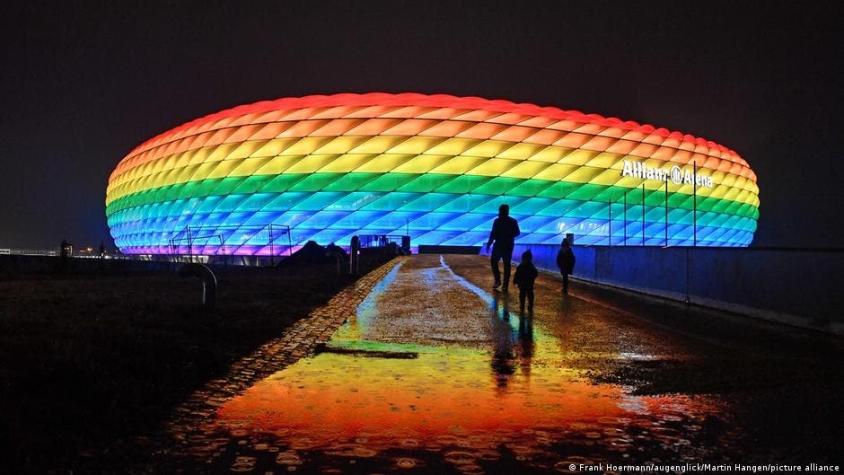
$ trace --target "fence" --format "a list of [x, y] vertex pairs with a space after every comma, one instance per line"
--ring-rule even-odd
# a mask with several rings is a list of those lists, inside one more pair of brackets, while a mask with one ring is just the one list
[[194, 255], [236, 255], [241, 248], [268, 248], [270, 258], [282, 254], [275, 251], [280, 248], [277, 238], [286, 235], [288, 255], [292, 254], [292, 240], [290, 226], [269, 224], [265, 226], [259, 225], [252, 226], [234, 225], [228, 226], [208, 225], [188, 226], [172, 235], [169, 239], [170, 255], [186, 254], [188, 260], [192, 261]]
[[[840, 334], [844, 334], [844, 293], [840, 289], [840, 276], [844, 274], [844, 250], [834, 249], [744, 248], [658, 247], [574, 246], [577, 262], [573, 276], [583, 280], [769, 320]], [[557, 273], [556, 256], [559, 245], [517, 245], [513, 257], [518, 258], [524, 250], [531, 248], [536, 266]]]
[[390, 244], [394, 244], [399, 247], [404, 249], [406, 246], [409, 251], [410, 244], [410, 240], [409, 236], [403, 235], [392, 235], [384, 234], [380, 235], [376, 234], [374, 235], [359, 235], [360, 245], [361, 248], [379, 247], [385, 247]]

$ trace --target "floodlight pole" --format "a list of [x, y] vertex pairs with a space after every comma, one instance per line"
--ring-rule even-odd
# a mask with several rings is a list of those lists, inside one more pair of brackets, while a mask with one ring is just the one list
[[696, 185], [697, 181], [697, 168], [696, 163], [693, 163], [693, 247], [696, 247], [697, 243], [697, 226], [696, 224], [697, 212]]
[[666, 177], [665, 184], [665, 246], [668, 247], [668, 233], [669, 219], [668, 200], [669, 193], [668, 188], [668, 180]]
[[623, 213], [623, 245], [626, 246], [627, 244], [627, 193], [626, 189], [623, 195], [623, 208], [624, 206]]
[[642, 245], [644, 248], [645, 244], [645, 226], [646, 228], [645, 219], [646, 210], [645, 207], [645, 184], [643, 181], [642, 188], [642, 231], [643, 235], [642, 238]]

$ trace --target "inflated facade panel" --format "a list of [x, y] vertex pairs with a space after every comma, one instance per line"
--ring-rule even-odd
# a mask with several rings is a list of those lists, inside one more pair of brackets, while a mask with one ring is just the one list
[[632, 122], [552, 108], [494, 100], [436, 95], [371, 93], [277, 99], [229, 109], [174, 128], [138, 146], [120, 162], [109, 178], [105, 210], [114, 240], [124, 253], [281, 254], [310, 240], [347, 246], [352, 235], [411, 235], [413, 244], [478, 245], [485, 241], [500, 204], [508, 203], [523, 232], [517, 241], [524, 244], [558, 243], [565, 233], [575, 233], [577, 244], [748, 246], [756, 229], [759, 201], [755, 174], [738, 154], [711, 141]]

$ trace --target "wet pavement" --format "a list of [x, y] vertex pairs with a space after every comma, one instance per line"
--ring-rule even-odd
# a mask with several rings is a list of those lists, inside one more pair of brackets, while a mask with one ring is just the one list
[[[762, 385], [751, 383], [742, 371], [722, 379], [725, 368], [751, 358], [753, 370], [764, 360], [768, 367], [802, 367], [813, 355], [814, 335], [805, 336], [788, 362], [767, 357], [790, 332], [763, 324], [724, 321], [724, 317], [681, 312], [678, 308], [576, 284], [569, 296], [561, 296], [559, 280], [543, 273], [537, 282], [537, 299], [533, 313], [520, 313], [516, 288], [508, 294], [492, 291], [487, 261], [479, 256], [425, 255], [401, 258], [373, 273], [357, 289], [356, 298], [340, 295], [305, 324], [312, 332], [292, 329], [294, 336], [263, 349], [268, 356], [244, 360], [232, 375], [217, 382], [218, 391], [203, 390], [182, 408], [169, 429], [193, 470], [267, 473], [354, 473], [425, 472], [426, 473], [568, 472], [571, 463], [730, 463], [794, 458], [794, 453], [782, 454], [780, 442], [760, 442], [754, 405], [773, 391], [763, 386], [783, 383], [771, 376], [762, 376]], [[749, 327], [765, 341], [755, 346], [719, 334], [732, 324], [744, 332]], [[828, 354], [841, 356], [839, 342], [822, 337]], [[840, 443], [838, 431], [819, 434], [822, 443]], [[798, 452], [817, 460], [819, 450]], [[672, 318], [692, 319], [690, 324], [672, 323]], [[284, 367], [262, 379], [270, 367]], [[300, 333], [311, 335], [302, 347]]]

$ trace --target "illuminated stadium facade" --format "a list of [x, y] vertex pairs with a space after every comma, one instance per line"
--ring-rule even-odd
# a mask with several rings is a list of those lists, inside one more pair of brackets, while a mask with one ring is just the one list
[[577, 244], [747, 246], [752, 241], [758, 215], [758, 191], [755, 174], [737, 153], [710, 141], [647, 125], [572, 111], [504, 101], [436, 95], [371, 93], [287, 98], [232, 108], [183, 124], [138, 146], [124, 158], [110, 176], [106, 199], [108, 224], [117, 246], [126, 254], [282, 254], [309, 241], [347, 245], [353, 235], [410, 235], [414, 245], [482, 245], [500, 204], [508, 203], [522, 230], [518, 244], [558, 244], [565, 233], [575, 233]]

